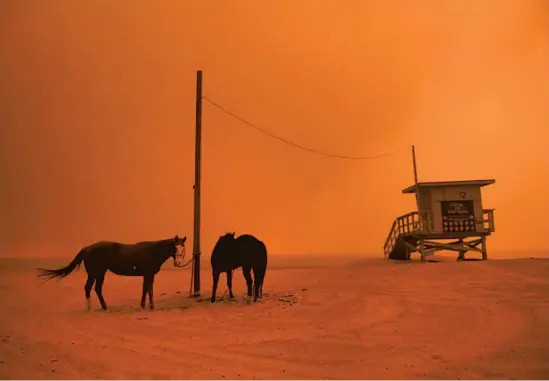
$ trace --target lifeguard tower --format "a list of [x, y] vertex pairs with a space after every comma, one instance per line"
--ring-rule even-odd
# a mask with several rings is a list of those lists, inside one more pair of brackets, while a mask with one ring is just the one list
[[[410, 260], [412, 253], [419, 252], [422, 263], [427, 255], [431, 255], [440, 250], [458, 251], [458, 260], [464, 260], [466, 252], [471, 251], [481, 253], [483, 261], [487, 259], [486, 238], [495, 231], [494, 224], [494, 209], [484, 209], [482, 203], [481, 188], [495, 183], [494, 179], [482, 180], [432, 182], [418, 182], [416, 173], [416, 183], [402, 191], [403, 194], [416, 194], [417, 210], [399, 217], [394, 221], [384, 246], [385, 259]], [[414, 156], [414, 173], [415, 171], [415, 154]]]

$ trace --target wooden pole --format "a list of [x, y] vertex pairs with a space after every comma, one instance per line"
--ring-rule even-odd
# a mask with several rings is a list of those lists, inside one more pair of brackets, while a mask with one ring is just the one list
[[412, 145], [412, 152], [413, 166], [414, 176], [414, 180], [416, 187], [416, 205], [418, 210], [418, 214], [420, 211], [419, 192], [418, 176], [417, 173], [416, 157], [415, 152], [415, 147], [416, 146]]
[[420, 188], [418, 180], [417, 168], [415, 150], [415, 145], [412, 145], [412, 156], [413, 162], [414, 180], [416, 188], [416, 205], [418, 213], [418, 222], [422, 222], [426, 225], [422, 227], [425, 228], [429, 231], [430, 229], [429, 225], [429, 221], [425, 222], [423, 217], [424, 217], [422, 213], [420, 199]]
[[195, 297], [200, 296], [200, 258], [201, 254], [200, 249], [200, 212], [201, 178], [201, 133], [202, 105], [202, 71], [198, 70], [197, 72], [196, 95], [196, 109], [195, 132], [195, 170], [194, 193], [194, 223], [193, 246], [193, 278], [194, 282], [193, 287], [194, 291], [193, 296]]
[[488, 259], [487, 252], [486, 241], [486, 237], [484, 234], [481, 238], [482, 248], [482, 258], [483, 260], [487, 260]]
[[418, 183], [417, 169], [416, 160], [415, 149], [415, 145], [412, 145], [412, 155], [413, 163], [414, 179], [416, 186]]

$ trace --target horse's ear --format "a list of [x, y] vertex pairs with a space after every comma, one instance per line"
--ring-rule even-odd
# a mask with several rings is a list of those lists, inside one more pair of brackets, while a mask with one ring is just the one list
[[176, 244], [179, 240], [179, 238], [177, 234], [174, 238], [174, 242], [175, 240]]
[[184, 244], [186, 242], [187, 238], [185, 235], [181, 240], [181, 243]]

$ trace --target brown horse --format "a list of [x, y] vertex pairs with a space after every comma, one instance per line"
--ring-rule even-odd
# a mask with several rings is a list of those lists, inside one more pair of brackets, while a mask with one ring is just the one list
[[186, 237], [180, 238], [176, 236], [174, 238], [157, 241], [141, 242], [134, 244], [127, 244], [105, 241], [97, 242], [81, 249], [71, 263], [65, 267], [56, 270], [38, 269], [38, 277], [48, 280], [56, 278], [62, 279], [80, 267], [83, 261], [88, 276], [84, 287], [88, 311], [91, 307], [91, 290], [95, 282], [95, 291], [103, 310], [107, 310], [107, 305], [102, 294], [102, 288], [107, 270], [122, 276], [143, 276], [141, 307], [145, 308], [146, 295], [149, 295], [149, 309], [154, 310], [153, 295], [153, 285], [155, 276], [159, 271], [164, 262], [171, 256], [174, 260], [174, 266], [181, 267], [184, 256]]
[[[248, 234], [240, 235], [237, 239], [234, 232], [221, 236], [214, 247], [211, 257], [213, 284], [211, 299], [211, 303], [215, 303], [215, 297], [220, 275], [224, 271], [227, 275], [227, 283], [230, 298], [234, 297], [232, 290], [232, 270], [242, 267], [243, 274], [246, 281], [248, 301], [249, 302], [252, 295], [252, 287], [254, 292], [254, 303], [258, 298], [262, 298], [262, 288], [265, 276], [267, 265], [267, 250], [265, 244], [253, 236]], [[254, 279], [252, 279], [251, 271], [253, 271]]]

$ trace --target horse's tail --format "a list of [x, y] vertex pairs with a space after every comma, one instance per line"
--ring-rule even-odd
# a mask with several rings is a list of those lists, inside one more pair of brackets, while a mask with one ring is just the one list
[[79, 268], [84, 258], [85, 250], [86, 249], [82, 249], [75, 257], [70, 264], [65, 267], [59, 269], [51, 270], [39, 268], [37, 269], [38, 273], [38, 277], [46, 280], [50, 280], [56, 278], [61, 279], [72, 273], [74, 270]]

